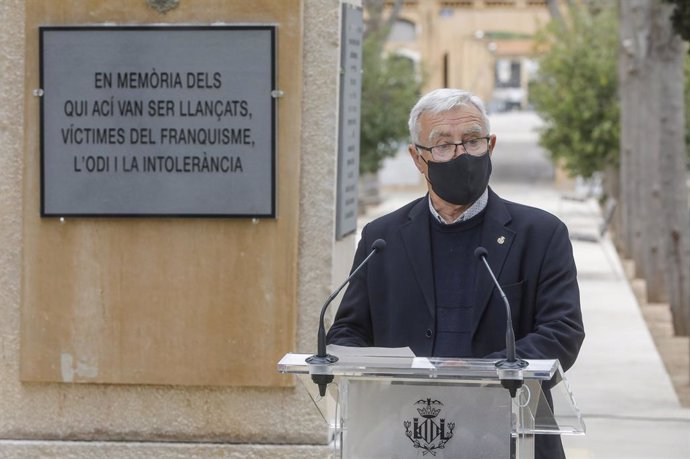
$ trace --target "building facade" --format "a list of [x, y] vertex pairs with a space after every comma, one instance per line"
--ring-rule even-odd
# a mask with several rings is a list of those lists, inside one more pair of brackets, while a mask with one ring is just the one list
[[487, 101], [491, 110], [501, 110], [528, 107], [528, 80], [537, 68], [533, 58], [536, 32], [551, 20], [545, 0], [406, 0], [403, 5], [389, 38], [387, 50], [416, 61], [424, 74], [426, 90], [441, 87], [455, 87], [471, 90]]

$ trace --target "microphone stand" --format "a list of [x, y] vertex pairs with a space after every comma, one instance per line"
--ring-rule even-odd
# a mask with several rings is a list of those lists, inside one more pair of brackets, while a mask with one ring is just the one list
[[523, 384], [521, 370], [528, 366], [528, 362], [519, 358], [516, 356], [514, 331], [512, 321], [510, 305], [505, 294], [487, 261], [486, 257], [488, 253], [486, 249], [482, 247], [478, 247], [474, 252], [475, 256], [483, 262], [505, 305], [507, 318], [506, 331], [506, 354], [507, 358], [496, 362], [495, 366], [498, 370], [502, 386], [509, 390], [511, 398], [515, 398], [517, 391]]
[[[333, 364], [338, 361], [338, 357], [327, 353], [326, 349], [325, 314], [327, 308], [340, 292], [351, 280], [369, 261], [372, 256], [386, 248], [386, 242], [382, 239], [376, 239], [372, 245], [370, 253], [348, 277], [326, 300], [321, 309], [317, 339], [317, 354], [311, 356], [306, 359], [307, 363], [315, 367], [314, 370], [321, 371], [329, 371], [328, 366]], [[313, 382], [318, 385], [320, 397], [325, 396], [326, 388], [334, 379], [333, 374], [325, 374], [321, 373], [317, 374], [312, 372], [312, 368], [310, 368], [311, 377]]]

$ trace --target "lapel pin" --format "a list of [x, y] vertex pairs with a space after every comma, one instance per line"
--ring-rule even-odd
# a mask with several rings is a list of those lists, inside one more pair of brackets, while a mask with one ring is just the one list
[[506, 239], [504, 236], [502, 236], [497, 239], [498, 244], [499, 244], [503, 245]]

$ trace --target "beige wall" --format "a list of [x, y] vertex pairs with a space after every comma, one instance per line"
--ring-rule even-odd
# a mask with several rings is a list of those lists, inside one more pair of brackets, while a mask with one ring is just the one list
[[[23, 272], [20, 376], [23, 381], [232, 386], [287, 386], [291, 380], [277, 373], [272, 363], [295, 345], [298, 237], [301, 151], [302, 73], [302, 0], [254, 0], [250, 6], [243, 0], [199, 0], [183, 2], [165, 14], [166, 23], [278, 23], [276, 54], [276, 84], [283, 94], [276, 102], [278, 124], [275, 134], [276, 218], [40, 218], [40, 194], [39, 97], [29, 97], [25, 103]], [[103, 1], [31, 0], [26, 2], [26, 84], [31, 89], [40, 86], [38, 31], [40, 25], [95, 23], [140, 24], [160, 22], [162, 15], [138, 0], [118, 0], [119, 9]], [[229, 86], [222, 87], [215, 97], [243, 97]], [[263, 138], [274, 134], [269, 126], [256, 127], [252, 135]], [[45, 143], [60, 141], [46, 136]], [[261, 334], [261, 340], [246, 339]], [[136, 97], [136, 90], [125, 97]]]
[[[417, 40], [413, 42], [395, 42], [389, 44], [389, 49], [407, 49], [419, 54], [427, 77], [426, 90], [443, 87], [442, 65], [444, 53], [449, 53], [449, 77], [448, 86], [472, 90], [486, 101], [490, 100], [494, 84], [494, 66], [496, 57], [522, 58], [530, 55], [531, 43], [521, 43], [521, 46], [509, 46], [514, 40], [499, 40], [493, 41], [496, 47], [494, 51], [490, 50], [491, 39], [485, 38], [477, 38], [476, 32], [512, 32], [532, 35], [550, 20], [546, 6], [522, 0], [518, 0], [499, 3], [480, 0], [471, 0], [463, 2], [432, 0], [419, 0], [412, 2], [406, 2], [399, 17], [417, 24]], [[452, 11], [452, 15], [444, 16], [440, 15], [442, 7]]]
[[[24, 0], [3, 0], [0, 4], [0, 214], [2, 218], [0, 225], [0, 458], [19, 457], [235, 457], [240, 458], [323, 457], [323, 448], [316, 446], [326, 440], [325, 427], [302, 388], [244, 388], [34, 383], [21, 383], [19, 374], [21, 287], [23, 182], [24, 178], [23, 105], [30, 88], [25, 86], [24, 62], [25, 48], [24, 38], [25, 4]], [[304, 0], [302, 5], [303, 33], [303, 62], [300, 184], [297, 298], [296, 348], [284, 351], [310, 352], [314, 348], [316, 325], [321, 302], [349, 267], [354, 244], [353, 235], [336, 244], [334, 224], [340, 5], [339, 0]]]

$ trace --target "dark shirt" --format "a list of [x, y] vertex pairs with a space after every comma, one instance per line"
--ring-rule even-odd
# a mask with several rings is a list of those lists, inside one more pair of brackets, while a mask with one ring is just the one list
[[447, 225], [439, 223], [435, 218], [430, 218], [432, 257], [436, 310], [436, 331], [433, 355], [439, 357], [473, 357], [471, 347], [473, 318], [475, 278], [477, 264], [473, 254], [474, 249], [480, 245], [481, 227], [483, 220], [483, 212], [469, 220]]

